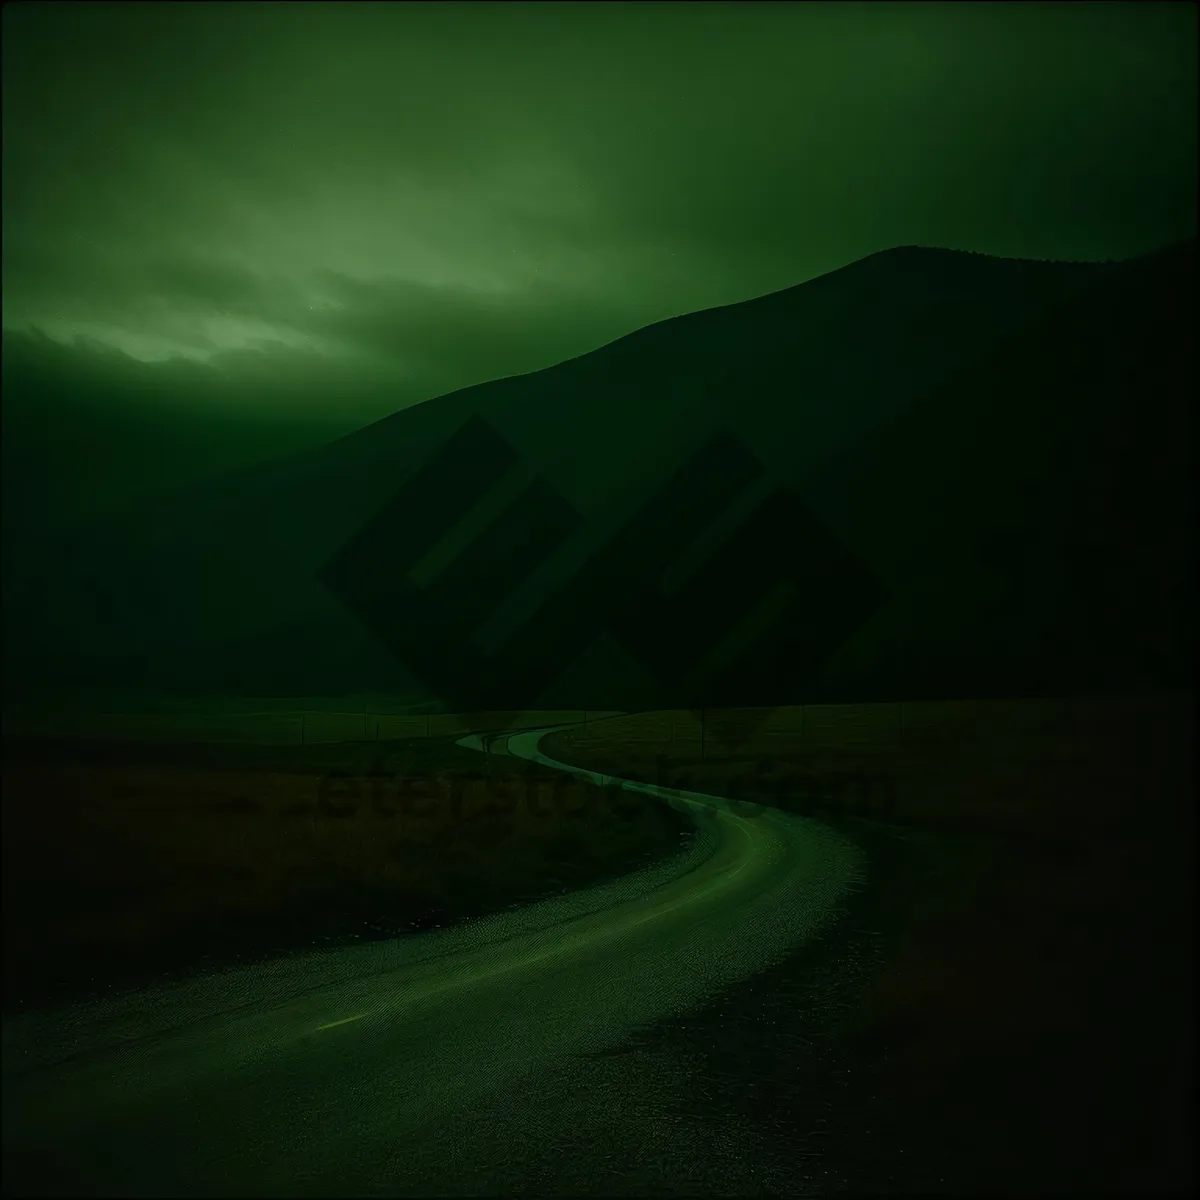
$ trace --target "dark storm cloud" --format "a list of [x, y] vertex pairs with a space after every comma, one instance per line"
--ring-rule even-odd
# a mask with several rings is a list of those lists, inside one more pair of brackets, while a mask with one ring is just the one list
[[[488, 378], [550, 365], [657, 319], [790, 286], [890, 245], [918, 243], [1037, 258], [1123, 258], [1193, 234], [1196, 202], [1196, 8], [1179, 4], [689, 4], [29, 4], [4, 7], [5, 336], [36, 329], [63, 346], [111, 346], [166, 397], [173, 378], [214, 381], [213, 411], [295, 408], [303, 425], [322, 404], [330, 425], [348, 430], [405, 405]], [[95, 355], [82, 351], [77, 379], [94, 371]]]
[[317, 278], [331, 298], [331, 307], [310, 310], [304, 324], [314, 335], [382, 359], [391, 358], [410, 370], [433, 374], [460, 355], [489, 364], [491, 377], [535, 370], [598, 345], [625, 332], [621, 314], [603, 298], [589, 305], [565, 288], [533, 281], [515, 294], [504, 291], [467, 293], [407, 279], [361, 280], [331, 272], [322, 272]]

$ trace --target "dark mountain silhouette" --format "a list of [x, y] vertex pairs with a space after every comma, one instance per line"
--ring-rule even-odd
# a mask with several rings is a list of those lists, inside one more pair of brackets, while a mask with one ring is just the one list
[[[626, 707], [1183, 688], [1191, 634], [1187, 554], [1192, 520], [1188, 431], [1195, 380], [1195, 242], [1124, 263], [1033, 263], [912, 246], [885, 252], [786, 291], [661, 322], [547, 370], [472, 387], [406, 410], [319, 449], [198, 483], [69, 536], [47, 539], [5, 564], [7, 689], [62, 683], [263, 693], [388, 689], [434, 694], [460, 702]], [[476, 533], [420, 581], [408, 577], [410, 561], [435, 552], [451, 524], [476, 514]]]
[[[833, 457], [807, 479], [804, 490], [825, 518], [895, 583], [895, 597], [830, 666], [828, 681], [851, 695], [861, 686], [896, 691], [904, 680], [922, 681], [926, 695], [1034, 694], [1190, 687], [1193, 508], [1190, 434], [1196, 387], [1195, 242], [1112, 269], [1102, 281], [961, 369], [923, 400]], [[864, 490], [844, 488], [846, 479], [871, 480]]]

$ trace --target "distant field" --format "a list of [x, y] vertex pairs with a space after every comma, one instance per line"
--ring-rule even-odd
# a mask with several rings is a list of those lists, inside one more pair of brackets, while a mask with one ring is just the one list
[[11, 737], [50, 736], [238, 742], [285, 746], [356, 741], [386, 741], [424, 737], [448, 737], [504, 725], [523, 726], [584, 721], [585, 714], [578, 710], [461, 714], [433, 711], [429, 703], [408, 704], [383, 697], [226, 698], [157, 698], [106, 696], [26, 705], [4, 713], [5, 735]]
[[616, 814], [598, 788], [511, 758], [484, 756], [437, 738], [293, 746], [154, 741], [6, 739], [3, 777], [5, 996], [8, 1003], [111, 983], [129, 983], [163, 971], [186, 970], [355, 938], [383, 937], [455, 922], [622, 873], [677, 848], [686, 826], [679, 815], [658, 801], [627, 799]]
[[[703, 741], [697, 713], [627, 715], [546, 739], [550, 756], [599, 770], [774, 803], [828, 820], [868, 849], [870, 894], [863, 937], [879, 948], [879, 960], [842, 1019], [841, 1040], [851, 1082], [843, 1104], [855, 1114], [849, 1160], [862, 1153], [861, 1129], [902, 1150], [918, 1178], [924, 1168], [932, 1195], [943, 1176], [987, 1166], [978, 1188], [1022, 1194], [1035, 1178], [1048, 1194], [1075, 1194], [1091, 1179], [1100, 1190], [1134, 1163], [1146, 1178], [1172, 1178], [1194, 1120], [1194, 1020], [1195, 806], [1191, 699], [1112, 699], [843, 706], [707, 712]], [[773, 1085], [767, 1063], [761, 1089]]]
[[1172, 820], [1192, 802], [1191, 746], [1194, 707], [1190, 698], [1118, 698], [1101, 698], [783, 707], [771, 710], [731, 709], [698, 713], [681, 711], [617, 716], [549, 737], [544, 746], [551, 755], [652, 780], [659, 774], [685, 779], [701, 771], [706, 784], [722, 794], [759, 798], [809, 813], [864, 817], [933, 829], [1052, 838], [1118, 835], [1130, 821]]

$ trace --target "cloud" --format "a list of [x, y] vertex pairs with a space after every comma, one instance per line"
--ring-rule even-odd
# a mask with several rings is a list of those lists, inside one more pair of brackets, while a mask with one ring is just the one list
[[792, 286], [888, 246], [914, 243], [1037, 258], [1120, 258], [1184, 238], [1196, 229], [1196, 9], [1187, 5], [767, 5], [382, 5], [345, 2], [301, 5], [7, 5], [3, 10], [4, 345], [35, 327], [76, 355], [73, 378], [100, 380], [100, 343], [125, 356], [103, 395], [154, 395], [252, 423], [292, 407], [305, 431], [323, 406], [328, 426], [342, 431], [454, 388], [554, 364], [655, 320]]

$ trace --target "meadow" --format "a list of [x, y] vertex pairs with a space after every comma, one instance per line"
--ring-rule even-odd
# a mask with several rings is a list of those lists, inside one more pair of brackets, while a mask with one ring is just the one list
[[3, 782], [5, 977], [6, 1005], [132, 985], [150, 978], [359, 939], [395, 936], [458, 922], [623, 873], [678, 846], [687, 826], [668, 806], [626, 795], [615, 806], [600, 789], [508, 757], [483, 755], [456, 745], [457, 727], [450, 735], [293, 746], [256, 743], [27, 737], [6, 739]]
[[[868, 854], [869, 889], [852, 903], [837, 955], [870, 963], [834, 1018], [828, 1085], [848, 1119], [831, 1125], [827, 1138], [847, 1131], [845, 1144], [827, 1146], [867, 1194], [878, 1191], [881, 1174], [905, 1162], [905, 1190], [915, 1193], [1025, 1194], [1034, 1179], [1044, 1194], [1100, 1190], [1154, 1195], [1188, 1174], [1194, 1101], [1194, 705], [1188, 696], [790, 707], [784, 709], [632, 714], [551, 736], [543, 747], [554, 757], [600, 770], [765, 802], [817, 817], [849, 834]], [[815, 1045], [806, 1017], [822, 959], [816, 946], [757, 981], [774, 1003], [775, 1053], [755, 1063], [756, 1096], [787, 1093], [796, 1070], [812, 1070], [810, 1059], [781, 1047]], [[703, 1027], [717, 1040], [747, 997], [735, 997]]]
[[895, 825], [1065, 845], [1130, 835], [1130, 826], [1176, 821], [1190, 807], [1192, 701], [1183, 697], [1113, 697], [801, 706], [760, 709], [681, 710], [616, 716], [549, 736], [543, 744], [547, 754], [648, 780], [709, 787], [719, 794], [761, 800], [807, 814], [871, 819]]

